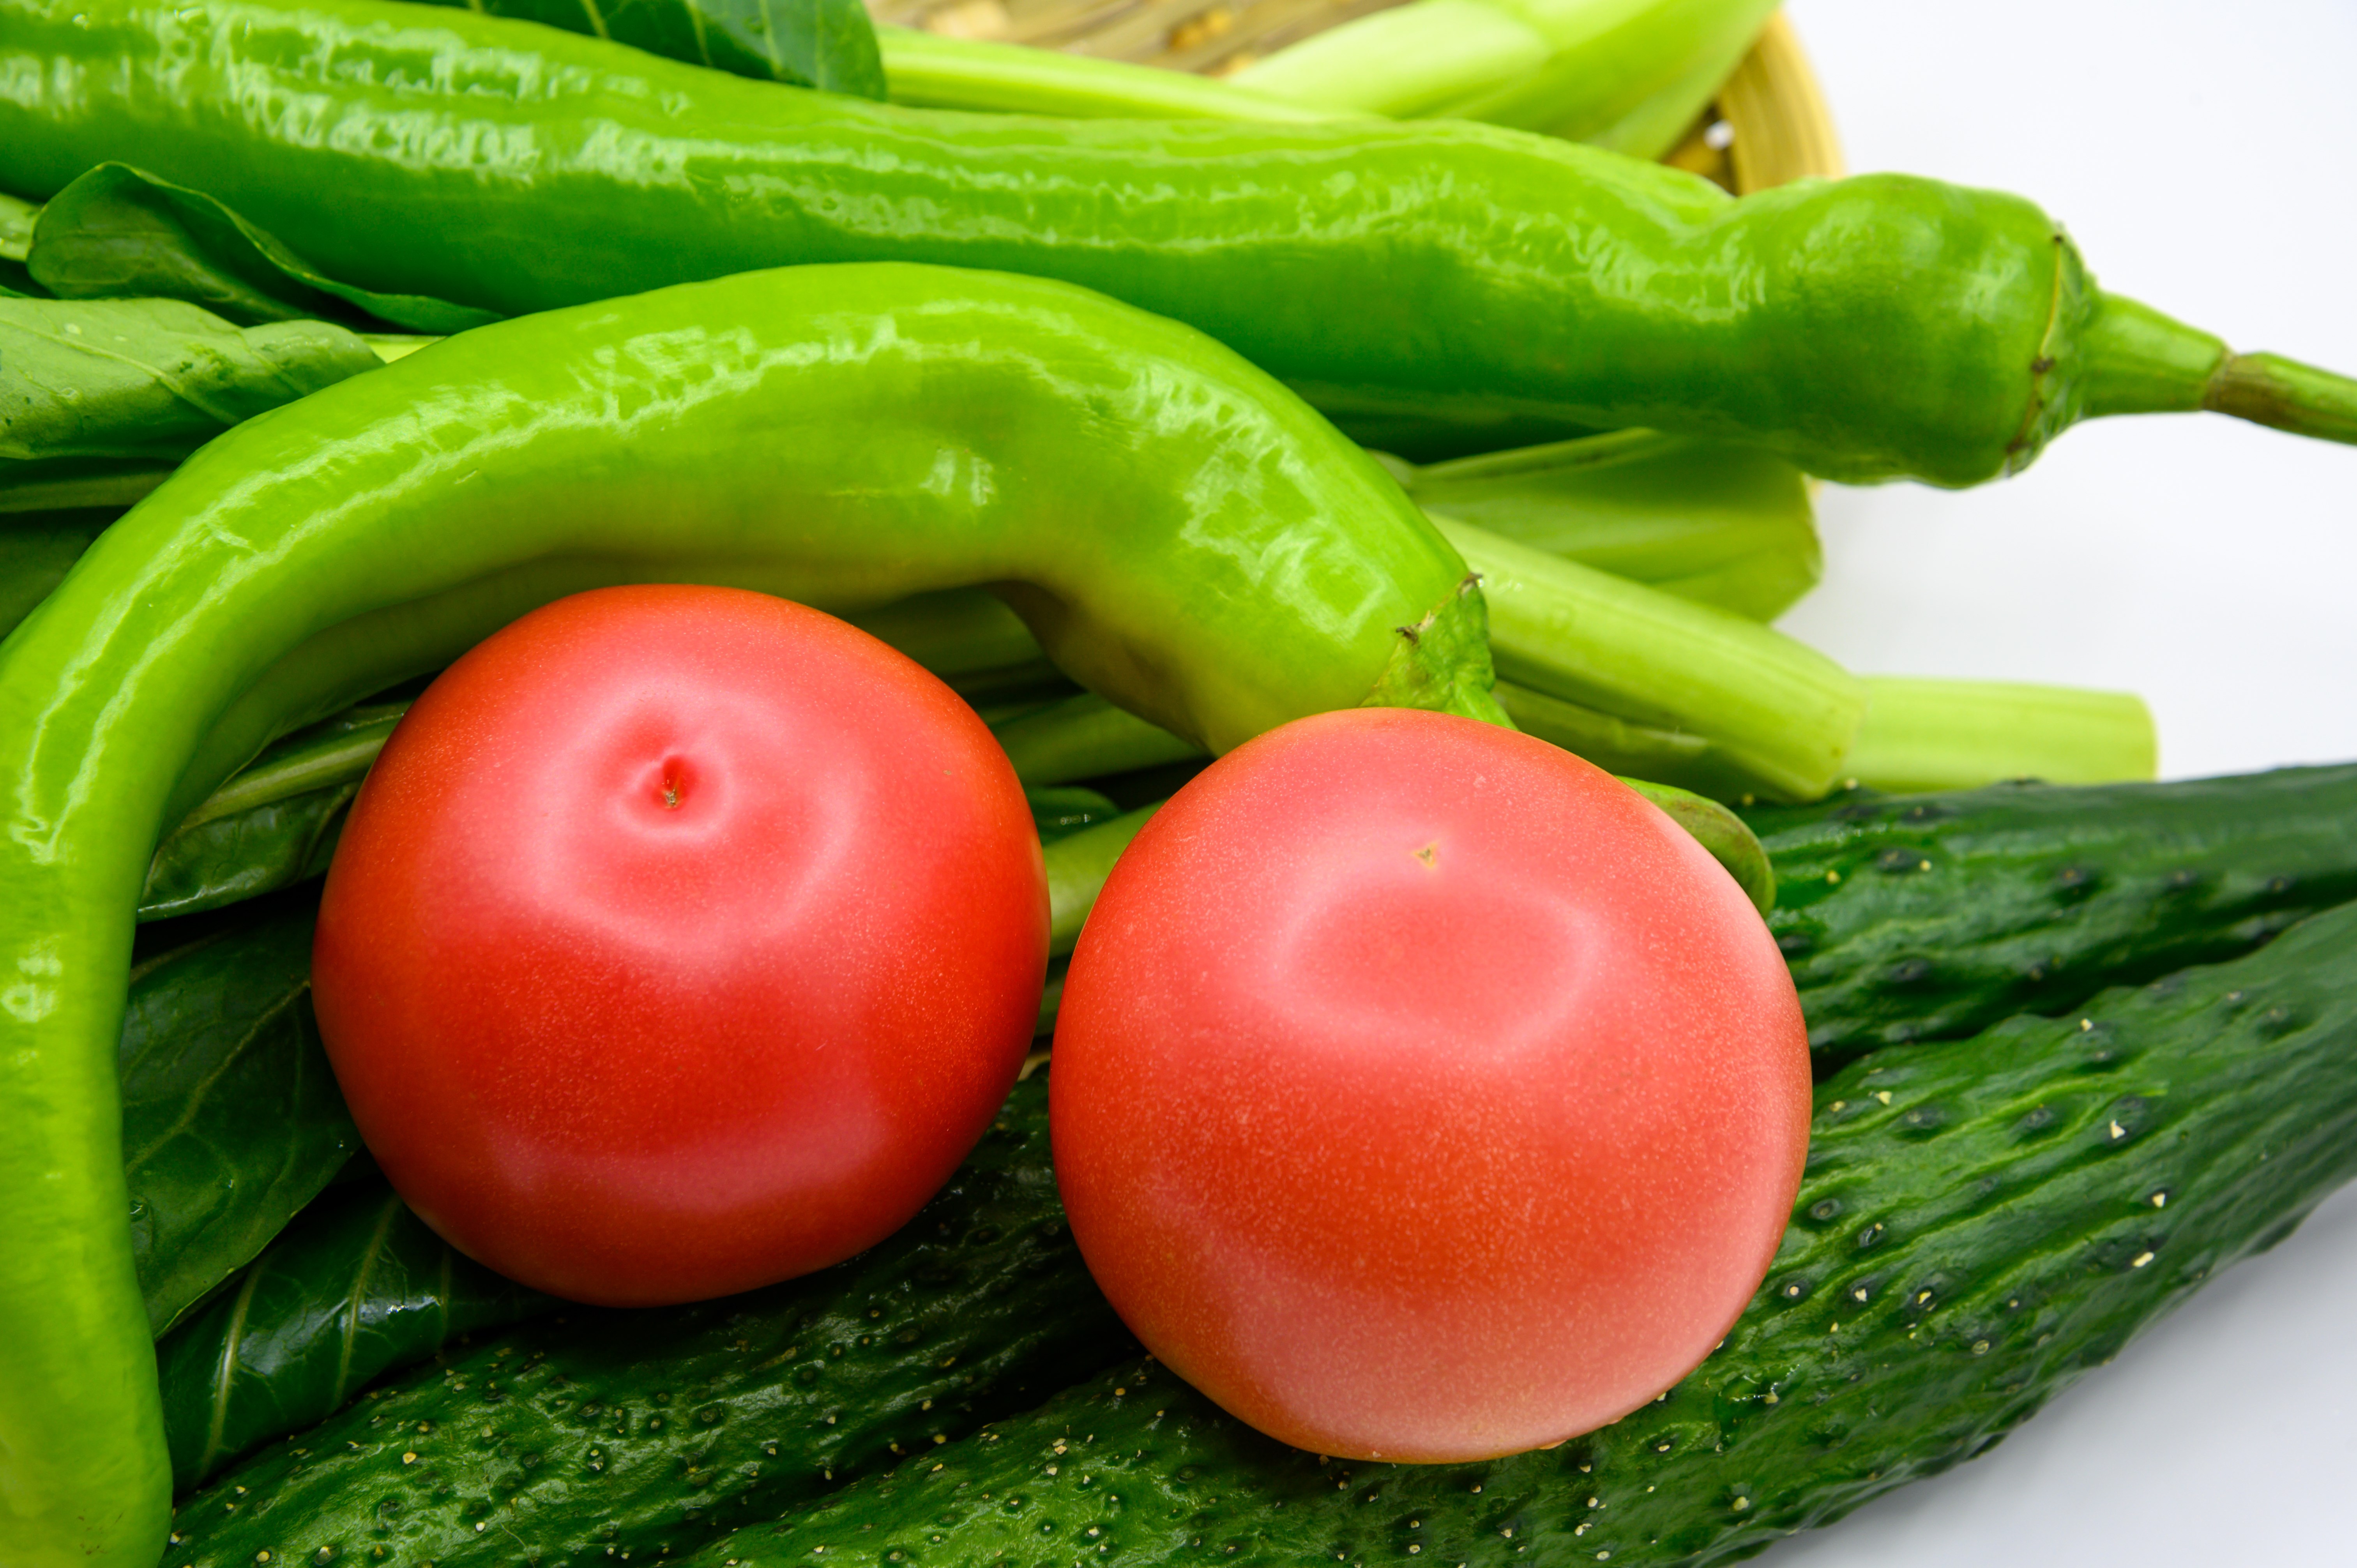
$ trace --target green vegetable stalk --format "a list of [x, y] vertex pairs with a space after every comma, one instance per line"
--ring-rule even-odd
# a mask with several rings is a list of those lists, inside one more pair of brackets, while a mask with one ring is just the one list
[[1013, 44], [956, 38], [915, 29], [883, 27], [877, 32], [891, 102], [909, 107], [1086, 118], [1189, 119], [1305, 123], [1334, 118], [1333, 112], [1197, 74]]
[[2153, 778], [2158, 770], [2157, 737], [2151, 715], [2142, 699], [2128, 693], [2014, 682], [1867, 676], [1868, 709], [1843, 772], [1880, 790], [1899, 791], [1968, 788], [2010, 778], [2035, 778], [2057, 783], [2094, 783]]
[[[1457, 122], [1273, 124], [1055, 120], [918, 111], [739, 78], [502, 18], [366, 0], [222, 0], [195, 11], [159, 0], [0, 0], [0, 187], [44, 199], [100, 162], [129, 162], [224, 201], [324, 273], [359, 286], [514, 314], [784, 263], [908, 260], [1060, 277], [1202, 328], [1327, 408], [1355, 419], [1404, 412], [1434, 427], [1652, 428], [1761, 446], [1828, 478], [1971, 484], [2018, 469], [2079, 418], [2210, 408], [2325, 439], [2357, 440], [2357, 382], [2266, 356], [2232, 355], [2219, 339], [2096, 287], [2056, 222], [2020, 199], [1891, 175], [1789, 185], [1735, 200], [1701, 177], [1549, 138]], [[250, 113], [253, 103], [304, 104], [303, 113]]]
[[916, 107], [1063, 116], [1299, 122], [1354, 114], [1467, 119], [1539, 131], [1651, 159], [1674, 146], [1749, 48], [1775, 0], [1563, 0], [1519, 7], [1477, 0], [1423, 0], [1364, 15], [1252, 62], [1225, 80], [1042, 49], [890, 27], [877, 33], [892, 102]]
[[1756, 448], [1631, 430], [1422, 465], [1386, 460], [1413, 499], [1428, 512], [1658, 589], [1764, 622], [1771, 621], [1816, 585], [1823, 569], [1809, 483], [1792, 465]]
[[1514, 685], [1640, 725], [1701, 736], [1729, 777], [1760, 794], [1796, 801], [1815, 799], [1833, 787], [1867, 709], [1867, 692], [1857, 679], [1801, 643], [1735, 614], [1652, 590], [1470, 526], [1443, 521], [1440, 530], [1483, 577], [1498, 674]]
[[1543, 132], [1651, 159], [1672, 148], [1738, 63], [1774, 9], [1777, 0], [1544, 0], [1517, 5], [1493, 0], [1415, 0], [1414, 4], [1372, 12], [1283, 48], [1235, 73], [1235, 86], [1330, 111], [1468, 119]]
[[275, 744], [196, 806], [158, 843], [142, 889], [138, 916], [142, 922], [210, 910], [324, 873], [360, 783], [407, 703], [361, 704]]

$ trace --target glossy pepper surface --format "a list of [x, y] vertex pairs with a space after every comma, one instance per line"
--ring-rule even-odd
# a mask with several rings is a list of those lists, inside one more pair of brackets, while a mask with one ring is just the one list
[[0, 650], [0, 1190], [12, 1219], [9, 1266], [0, 1272], [0, 1537], [9, 1568], [154, 1563], [170, 1503], [148, 1329], [131, 1266], [113, 1061], [137, 899], [158, 833], [272, 735], [407, 673], [436, 667], [524, 608], [577, 588], [627, 580], [737, 582], [846, 612], [953, 584], [998, 583], [1066, 671], [1217, 750], [1305, 713], [1381, 701], [1494, 717], [1479, 597], [1458, 558], [1382, 470], [1281, 387], [1209, 338], [1079, 289], [1039, 280], [885, 264], [753, 274], [481, 328], [244, 424], [207, 446], [110, 531]]
[[2336, 439], [2357, 440], [2357, 384], [2265, 356], [2231, 356], [2217, 339], [2095, 289], [2054, 221], [2021, 199], [1893, 175], [1790, 185], [1736, 201], [1700, 177], [1544, 137], [1462, 123], [1261, 124], [1032, 119], [914, 110], [745, 80], [519, 21], [367, 0], [0, 0], [0, 187], [42, 199], [98, 162], [125, 160], [224, 200], [328, 274], [365, 287], [518, 313], [783, 263], [907, 259], [1062, 277], [1203, 328], [1339, 415], [1414, 409], [1423, 416], [1544, 426], [1644, 426], [1765, 445], [1828, 477], [1974, 483], [2019, 467], [2076, 417], [2210, 407]]

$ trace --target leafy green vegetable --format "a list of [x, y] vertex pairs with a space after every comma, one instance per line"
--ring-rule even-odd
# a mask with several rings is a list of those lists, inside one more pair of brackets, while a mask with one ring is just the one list
[[98, 533], [120, 515], [118, 508], [103, 507], [27, 513], [0, 512], [0, 638], [5, 638], [57, 585]]
[[198, 446], [237, 423], [381, 363], [364, 341], [341, 328], [316, 321], [290, 321], [242, 329], [192, 305], [167, 299], [64, 301], [0, 297], [0, 513], [101, 505], [129, 505]]
[[158, 844], [138, 912], [142, 921], [181, 916], [233, 903], [323, 874], [359, 784], [408, 704], [362, 704], [279, 741], [206, 800]]
[[414, 1215], [380, 1177], [329, 1192], [309, 1207], [223, 1292], [158, 1343], [159, 1369], [176, 1489], [194, 1486], [263, 1441], [322, 1421], [384, 1371], [423, 1359], [460, 1335], [519, 1321], [557, 1304], [459, 1255]]
[[27, 263], [33, 278], [61, 299], [167, 297], [199, 305], [231, 321], [250, 325], [309, 318], [334, 319], [355, 327], [382, 322], [426, 333], [449, 334], [500, 318], [492, 313], [424, 296], [380, 294], [332, 280], [215, 199], [124, 165], [110, 162], [87, 170], [49, 200], [34, 227]]
[[308, 973], [313, 910], [301, 906], [173, 951], [135, 969], [119, 1055], [124, 1109], [124, 1168], [130, 1189], [135, 1256], [152, 1326], [158, 1335], [269, 1243], [291, 1217], [328, 1185], [361, 1142], [329, 1072], [311, 1012]]
[[389, 1568], [518, 1568], [528, 1563], [647, 1568], [739, 1522], [806, 1504], [844, 1478], [952, 1441], [1115, 1360], [1134, 1345], [1082, 1265], [1061, 1212], [1049, 1159], [1046, 1079], [1017, 1084], [993, 1127], [926, 1208], [889, 1239], [834, 1267], [743, 1294], [671, 1308], [563, 1310], [385, 1382], [315, 1429], [265, 1448], [180, 1504], [171, 1568], [311, 1563]]
[[664, 57], [760, 80], [770, 80], [882, 101], [886, 96], [886, 80], [875, 30], [861, 0], [617, 0], [603, 5], [597, 0], [431, 0], [606, 38]]

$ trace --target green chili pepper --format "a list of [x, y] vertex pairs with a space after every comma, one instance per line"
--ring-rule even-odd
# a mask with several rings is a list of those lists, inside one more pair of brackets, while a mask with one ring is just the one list
[[1379, 467], [1273, 381], [1200, 334], [1062, 284], [889, 264], [760, 273], [478, 329], [237, 427], [209, 445], [106, 533], [0, 652], [0, 1196], [14, 1227], [0, 1296], [0, 1525], [12, 1568], [152, 1563], [169, 1498], [146, 1321], [130, 1264], [113, 1058], [135, 910], [157, 836], [271, 736], [453, 654], [530, 605], [593, 584], [645, 579], [734, 582], [848, 612], [961, 583], [999, 584], [1043, 647], [1073, 674], [1214, 750], [1305, 713], [1376, 701], [1494, 717], [1480, 599], [1461, 562]]
[[45, 198], [98, 162], [127, 161], [223, 200], [333, 278], [513, 314], [783, 263], [903, 259], [1060, 276], [1204, 328], [1325, 406], [1440, 422], [1670, 430], [1764, 445], [1827, 477], [1974, 483], [2021, 467], [2076, 418], [2206, 407], [2332, 440], [2357, 441], [2357, 382], [2266, 356], [2231, 355], [2218, 339], [2096, 288], [2055, 222], [2021, 199], [1892, 175], [1789, 185], [1735, 200], [1701, 177], [1546, 137], [1458, 122], [1266, 124], [1028, 119], [919, 111], [750, 81], [499, 17], [367, 0], [0, 0], [0, 186]]

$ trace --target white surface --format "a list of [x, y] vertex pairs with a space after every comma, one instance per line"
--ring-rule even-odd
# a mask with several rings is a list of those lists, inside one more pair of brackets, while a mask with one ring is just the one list
[[[2357, 757], [2357, 449], [2302, 441], [2214, 414], [2096, 421], [2065, 433], [2025, 475], [1964, 493], [1907, 485], [1826, 492], [1822, 502], [1827, 581], [1781, 624], [1863, 672], [2010, 677], [2137, 690], [2156, 710], [2165, 774], [2177, 777]], [[2348, 0], [2243, 0], [2243, 4], [1987, 0], [1965, 7], [1862, 0], [1792, 0], [1788, 9], [1822, 77], [1853, 170], [1901, 169], [2028, 194], [2067, 224], [2102, 283], [2254, 350], [2263, 349], [2357, 374], [2357, 181], [2349, 164], [2348, 81], [2357, 70], [2357, 5]]]
[[[2212, 415], [2106, 421], [2069, 432], [2023, 477], [1963, 494], [1904, 486], [1825, 492], [1826, 584], [1781, 624], [1862, 671], [2016, 678], [2135, 689], [2153, 704], [2170, 777], [2357, 757], [2357, 450], [2298, 441]], [[2357, 5], [2349, 0], [2242, 0], [2242, 4], [1995, 0], [1963, 6], [1872, 0], [1790, 0], [1789, 11], [1823, 80], [1853, 170], [1897, 168], [2023, 192], [2066, 222], [2104, 284], [2252, 349], [2357, 373], [2357, 182], [2349, 165], [2348, 82], [2357, 71]], [[1798, 1537], [1762, 1559], [1781, 1568], [1964, 1568], [1967, 1565], [2357, 1563], [2357, 1518], [2346, 1504], [2357, 1469], [2357, 1191], [2344, 1192], [2277, 1251], [2231, 1273], [1979, 1462], [1882, 1498], [1831, 1530]]]

